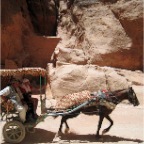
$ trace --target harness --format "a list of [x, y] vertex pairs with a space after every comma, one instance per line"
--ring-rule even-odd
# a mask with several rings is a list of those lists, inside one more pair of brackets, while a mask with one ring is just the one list
[[[128, 92], [126, 93], [128, 93], [128, 97], [129, 101], [132, 101], [132, 103], [135, 103], [135, 97], [132, 95], [135, 94], [136, 95], [134, 91], [132, 91], [134, 90], [130, 88]], [[132, 94], [131, 95], [131, 93], [132, 93]]]

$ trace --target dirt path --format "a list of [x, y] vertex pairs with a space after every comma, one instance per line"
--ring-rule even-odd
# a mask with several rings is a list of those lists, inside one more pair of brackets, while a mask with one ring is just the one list
[[[69, 134], [65, 134], [61, 135], [61, 139], [57, 142], [55, 142], [56, 144], [63, 143], [61, 144], [70, 143], [92, 143], [101, 144], [105, 143], [112, 144], [110, 143], [119, 144], [131, 144], [144, 143], [144, 114], [143, 99], [140, 98], [140, 99], [142, 103], [137, 107], [133, 107], [132, 105], [124, 104], [119, 104], [116, 108], [111, 115], [112, 120], [113, 119], [114, 123], [113, 127], [111, 129], [107, 134], [103, 135], [101, 139], [97, 140], [95, 137], [98, 121], [98, 116], [89, 116], [82, 114], [81, 114], [76, 118], [68, 120], [68, 123], [71, 129]], [[27, 133], [27, 134], [24, 140], [21, 144], [43, 144], [54, 143], [53, 139], [59, 127], [61, 118], [59, 116], [56, 120], [51, 117], [47, 117], [44, 122], [42, 122], [36, 126], [36, 132], [31, 134]], [[109, 125], [109, 122], [106, 120], [104, 120], [101, 130], [101, 131]], [[142, 95], [142, 90], [138, 87], [137, 89], [139, 93], [138, 94]], [[1, 135], [2, 139], [1, 137], [0, 143], [5, 144], [7, 144], [3, 141], [3, 137]], [[1, 122], [1, 128], [4, 123], [5, 122]]]

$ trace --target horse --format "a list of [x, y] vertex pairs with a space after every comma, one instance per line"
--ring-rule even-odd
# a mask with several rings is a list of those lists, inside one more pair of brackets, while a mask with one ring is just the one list
[[[107, 128], [102, 131], [102, 135], [103, 134], [107, 132], [108, 132], [114, 123], [110, 116], [109, 116], [112, 112], [115, 109], [110, 109], [103, 105], [98, 104], [98, 106], [91, 106], [82, 108], [68, 115], [63, 115], [61, 121], [59, 129], [58, 134], [62, 133], [62, 127], [65, 122], [66, 128], [65, 132], [68, 132], [69, 128], [67, 121], [68, 119], [76, 117], [81, 113], [88, 115], [99, 115], [99, 119], [98, 126], [96, 134], [96, 138], [100, 138], [101, 137], [99, 133], [100, 129], [101, 129], [102, 123], [105, 117], [110, 123], [110, 124]], [[129, 100], [129, 102], [135, 106], [137, 106], [139, 105], [139, 101], [132, 87], [129, 87], [131, 88], [119, 90], [110, 92], [109, 98], [108, 98], [113, 104], [117, 105], [124, 100]]]

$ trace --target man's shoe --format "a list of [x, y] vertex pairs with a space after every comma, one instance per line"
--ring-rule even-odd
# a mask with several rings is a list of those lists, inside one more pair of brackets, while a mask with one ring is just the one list
[[36, 122], [36, 119], [31, 116], [33, 115], [29, 115], [28, 120], [27, 118], [27, 122]]

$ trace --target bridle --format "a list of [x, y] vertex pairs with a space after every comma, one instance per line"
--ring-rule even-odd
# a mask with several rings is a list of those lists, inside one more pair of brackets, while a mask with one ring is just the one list
[[128, 93], [128, 98], [130, 102], [134, 105], [136, 104], [136, 95], [133, 89], [131, 88], [129, 88]]
[[[126, 89], [128, 90], [121, 90], [123, 91], [125, 91], [126, 95], [127, 93], [128, 99], [134, 106], [136, 103], [136, 95], [133, 89], [131, 88]], [[120, 103], [121, 100], [116, 96], [118, 94], [114, 93], [113, 93], [111, 97], [113, 99], [112, 102], [116, 104]], [[120, 94], [121, 92], [120, 90]], [[119, 93], [119, 92], [118, 92], [118, 93]]]

